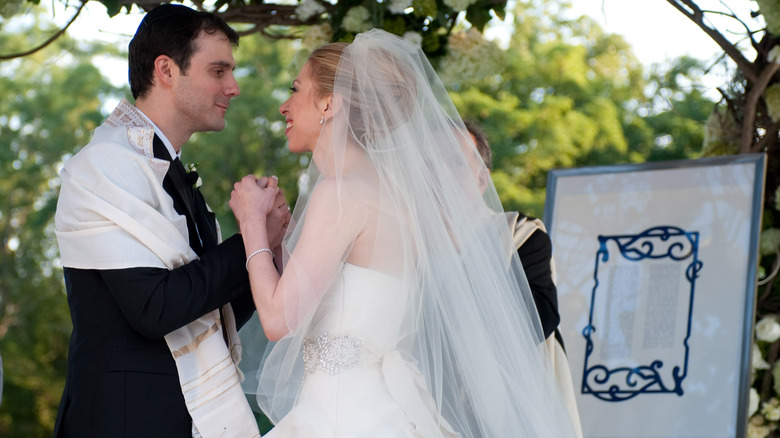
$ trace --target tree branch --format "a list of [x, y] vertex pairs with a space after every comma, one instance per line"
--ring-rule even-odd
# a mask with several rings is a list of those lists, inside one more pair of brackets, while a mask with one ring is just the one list
[[773, 76], [780, 68], [780, 64], [773, 63], [769, 63], [763, 70], [758, 78], [754, 81], [745, 101], [742, 125], [742, 131], [740, 153], [747, 153], [751, 152], [753, 143], [753, 134], [755, 130], [755, 121], [757, 104]]
[[[771, 370], [767, 370], [764, 374], [761, 386], [760, 400], [768, 400], [771, 395], [773, 379], [773, 374]], [[777, 358], [780, 353], [780, 341], [777, 341], [771, 344], [767, 356], [767, 360], [769, 364], [774, 364]]]
[[0, 60], [7, 60], [11, 59], [18, 58], [30, 55], [44, 48], [49, 45], [62, 35], [68, 28], [76, 19], [80, 14], [82, 10], [85, 6], [88, 0], [83, 0], [78, 9], [74, 15], [71, 19], [64, 27], [54, 34], [40, 45], [29, 50], [24, 52], [15, 53], [6, 55], [0, 55]]
[[704, 23], [704, 13], [692, 0], [667, 0], [667, 2], [677, 9], [692, 21], [714, 40], [736, 64], [750, 82], [755, 82], [759, 75], [754, 65], [744, 57], [734, 44], [724, 37], [721, 33]]
[[[244, 33], [260, 32], [265, 34], [264, 29], [270, 26], [292, 26], [311, 25], [317, 23], [317, 16], [302, 22], [297, 16], [295, 10], [299, 6], [295, 4], [259, 3], [244, 4], [240, 3], [228, 3], [227, 9], [221, 12], [209, 9], [202, 0], [191, 0], [197, 9], [212, 12], [218, 15], [226, 21], [232, 23], [250, 24], [254, 25], [253, 30]], [[161, 0], [119, 0], [117, 4], [129, 8], [136, 5], [147, 12], [161, 3]], [[329, 13], [336, 9], [336, 5], [325, 1], [318, 1]], [[170, 0], [163, 0], [164, 2], [169, 4]], [[281, 38], [278, 36], [270, 35], [274, 38]]]
[[[295, 26], [316, 24], [318, 17], [313, 17], [306, 21], [301, 21], [297, 16], [296, 11], [297, 5], [289, 5], [267, 4], [260, 4], [232, 6], [223, 12], [217, 12], [226, 22], [235, 23], [253, 24], [257, 26], [257, 30], [260, 31], [270, 26], [276, 25], [283, 26]], [[328, 3], [327, 6], [328, 11], [335, 9], [335, 6]]]
[[[780, 122], [774, 123], [766, 129], [766, 134], [758, 141], [751, 147], [751, 153], [761, 152], [762, 150], [774, 147], [773, 141], [777, 139], [778, 132], [780, 129]], [[779, 270], [780, 268], [780, 259], [778, 262]]]

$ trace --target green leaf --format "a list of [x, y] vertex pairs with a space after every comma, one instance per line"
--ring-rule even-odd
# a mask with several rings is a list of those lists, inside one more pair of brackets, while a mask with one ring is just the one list
[[493, 5], [492, 9], [493, 11], [500, 20], [504, 21], [506, 18], [506, 4], [504, 1], [504, 3]]
[[424, 17], [435, 17], [438, 12], [438, 8], [435, 0], [413, 0], [412, 5], [414, 10], [413, 14], [417, 17], [423, 18]]
[[105, 6], [107, 10], [107, 14], [111, 17], [118, 15], [121, 11], [122, 7], [118, 0], [99, 0]]
[[421, 46], [425, 53], [431, 53], [435, 52], [439, 50], [441, 46], [441, 42], [440, 37], [432, 33], [427, 33], [423, 35], [423, 40]]
[[382, 28], [388, 32], [395, 34], [395, 35], [402, 36], [407, 29], [405, 21], [401, 16], [395, 15], [385, 19], [383, 23]]
[[485, 9], [483, 5], [478, 4], [474, 4], [467, 9], [466, 14], [466, 19], [477, 29], [481, 32], [483, 32], [485, 25], [490, 21], [491, 17], [489, 11], [489, 9]]

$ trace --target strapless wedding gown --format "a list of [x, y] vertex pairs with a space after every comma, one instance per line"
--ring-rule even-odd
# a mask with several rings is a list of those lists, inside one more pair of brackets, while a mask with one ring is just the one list
[[405, 304], [405, 293], [399, 280], [379, 272], [346, 263], [340, 276], [323, 298], [308, 330], [304, 343], [304, 360], [306, 372], [296, 405], [265, 437], [278, 438], [336, 437], [340, 438], [455, 437], [449, 426], [433, 412], [433, 401], [425, 387], [422, 375], [396, 350]]

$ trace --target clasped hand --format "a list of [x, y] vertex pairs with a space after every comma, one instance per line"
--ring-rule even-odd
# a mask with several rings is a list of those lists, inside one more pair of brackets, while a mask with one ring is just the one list
[[280, 245], [291, 219], [290, 209], [283, 195], [282, 191], [278, 186], [278, 180], [275, 176], [258, 178], [250, 174], [235, 183], [229, 203], [240, 228], [243, 232], [243, 226], [265, 226], [271, 248], [275, 248]]

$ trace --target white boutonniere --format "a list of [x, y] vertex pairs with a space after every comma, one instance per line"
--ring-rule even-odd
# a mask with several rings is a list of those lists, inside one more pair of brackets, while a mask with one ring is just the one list
[[194, 188], [199, 188], [202, 184], [202, 180], [198, 174], [197, 174], [197, 170], [199, 163], [186, 163], [185, 167], [188, 173], [195, 172], [195, 174], [198, 175], [197, 180], [192, 184]]

